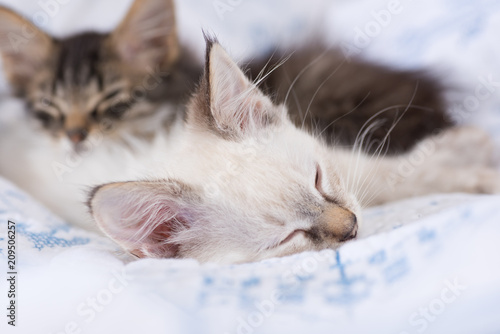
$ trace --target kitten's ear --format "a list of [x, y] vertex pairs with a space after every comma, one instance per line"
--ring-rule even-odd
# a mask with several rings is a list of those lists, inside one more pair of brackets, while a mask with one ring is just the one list
[[0, 51], [2, 58], [4, 68], [7, 78], [16, 90], [22, 92], [23, 88], [31, 79], [34, 73], [42, 67], [49, 61], [53, 50], [54, 44], [53, 40], [47, 35], [21, 16], [6, 8], [0, 6]]
[[191, 187], [179, 182], [166, 180], [155, 182], [136, 182], [114, 183], [104, 185], [95, 189], [92, 193], [88, 203], [91, 213], [101, 230], [112, 239], [118, 243], [129, 252], [139, 257], [145, 257], [166, 258], [178, 256], [180, 245], [172, 241], [176, 233], [190, 228], [191, 224], [197, 220], [196, 205], [200, 200]]
[[136, 0], [129, 11], [125, 18], [110, 36], [111, 45], [119, 55], [122, 60], [140, 68], [155, 67], [158, 65], [166, 67], [178, 59], [179, 53], [179, 49], [178, 38], [176, 29], [175, 8], [173, 0]]
[[238, 66], [217, 42], [207, 39], [207, 47], [205, 73], [200, 86], [200, 90], [194, 99], [194, 103], [190, 109], [190, 119], [196, 122], [203, 122], [225, 137], [236, 137], [276, 122], [282, 117], [281, 109], [273, 105], [272, 101], [267, 97], [249, 80]]

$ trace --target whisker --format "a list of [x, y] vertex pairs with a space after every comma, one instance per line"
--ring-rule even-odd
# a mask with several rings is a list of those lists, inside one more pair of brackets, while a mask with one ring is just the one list
[[[366, 157], [363, 153], [364, 147], [364, 143], [367, 135], [370, 134], [369, 140], [371, 138], [371, 134], [370, 133], [373, 129], [374, 128], [378, 127], [381, 122], [377, 121], [375, 121], [366, 129], [358, 146], [357, 151], [357, 155], [356, 153], [357, 159], [356, 164], [355, 175], [359, 175], [355, 185], [356, 189], [357, 194], [362, 189], [362, 187], [366, 179], [366, 177], [363, 181], [361, 185], [360, 184], [361, 179], [363, 174], [362, 173], [358, 173], [360, 162], [361, 159]], [[368, 159], [368, 163], [373, 158], [369, 156]]]
[[396, 126], [401, 120], [407, 112], [411, 106], [414, 99], [418, 90], [419, 82], [417, 81], [415, 89], [411, 98], [408, 104], [405, 109], [402, 113], [393, 123], [391, 127], [387, 132], [386, 136], [385, 136], [380, 145], [384, 145], [385, 142], [393, 130]]
[[253, 84], [257, 86], [271, 74], [286, 63], [291, 57], [294, 53], [295, 51], [290, 53], [290, 54], [281, 59], [278, 64], [277, 64], [264, 75], [264, 71], [271, 61], [276, 51], [275, 50], [263, 68], [259, 73], [257, 77], [254, 81]]
[[[385, 145], [389, 138], [390, 134], [398, 123], [399, 123], [411, 106], [414, 99], [416, 95], [418, 89], [419, 83], [417, 82], [415, 89], [411, 98], [408, 104], [405, 109], [399, 117], [395, 119], [391, 127], [387, 132], [381, 143], [380, 142], [378, 146], [373, 155], [369, 157], [369, 162], [373, 161], [379, 163], [383, 157], [387, 154], [387, 152], [389, 145]], [[366, 196], [366, 191], [369, 192], [369, 188], [373, 183], [375, 179], [371, 177], [373, 172], [377, 170], [378, 166], [377, 164], [375, 168], [371, 168], [370, 172], [365, 176], [360, 186], [359, 183], [362, 173], [358, 180], [356, 190], [359, 191], [366, 187], [364, 193], [363, 191], [362, 198], [358, 199], [362, 202]], [[386, 188], [383, 188], [376, 192], [377, 196]], [[385, 150], [382, 156], [381, 155], [383, 151], [384, 146], [385, 146]], [[369, 180], [368, 184], [365, 183]], [[370, 198], [375, 196], [372, 195]]]
[[303, 129], [307, 115], [310, 109], [315, 98], [320, 90], [329, 79], [335, 74], [336, 74], [339, 69], [345, 64], [346, 60], [345, 58], [327, 77], [321, 83], [317, 88], [310, 101], [306, 110], [306, 112], [303, 118], [301, 129]]
[[[352, 158], [356, 156], [356, 163], [355, 165], [353, 177], [356, 177], [358, 170], [359, 161], [362, 153], [363, 144], [367, 135], [372, 131], [372, 128], [376, 127], [378, 124], [378, 122], [373, 122], [372, 124], [365, 129], [361, 135], [361, 137], [359, 137], [359, 132], [352, 149], [353, 153], [350, 160], [350, 166], [352, 163]], [[351, 180], [350, 173], [351, 169], [349, 169], [349, 185]], [[352, 180], [353, 182], [353, 187], [355, 184], [355, 180]]]

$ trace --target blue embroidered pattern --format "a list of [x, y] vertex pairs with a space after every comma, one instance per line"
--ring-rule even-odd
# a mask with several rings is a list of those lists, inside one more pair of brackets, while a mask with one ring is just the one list
[[87, 244], [90, 242], [90, 238], [75, 237], [68, 239], [60, 238], [55, 235], [59, 232], [67, 232], [70, 228], [67, 226], [62, 226], [57, 228], [53, 228], [47, 232], [41, 232], [37, 233], [28, 231], [28, 226], [24, 224], [17, 224], [17, 230], [20, 235], [24, 235], [29, 240], [33, 243], [33, 247], [41, 251], [43, 249], [46, 247], [54, 248], [52, 247], [68, 247]]

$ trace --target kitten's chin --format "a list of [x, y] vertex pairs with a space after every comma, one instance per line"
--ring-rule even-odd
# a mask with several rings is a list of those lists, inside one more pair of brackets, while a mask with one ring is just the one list
[[72, 149], [74, 153], [81, 155], [86, 153], [90, 151], [90, 144], [86, 139], [85, 141], [75, 144], [72, 145]]

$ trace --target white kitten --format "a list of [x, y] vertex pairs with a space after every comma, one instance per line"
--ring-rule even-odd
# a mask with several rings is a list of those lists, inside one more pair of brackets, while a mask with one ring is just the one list
[[[457, 128], [440, 137], [427, 138], [408, 154], [396, 157], [368, 156], [357, 150], [350, 151], [326, 146], [318, 139], [292, 125], [284, 105], [276, 106], [252, 84], [219, 44], [208, 41], [205, 75], [189, 106], [187, 124], [177, 132], [176, 145], [166, 146], [165, 141], [172, 142], [172, 138], [158, 138], [155, 145], [147, 149], [149, 160], [140, 162], [147, 172], [140, 177], [140, 181], [105, 184], [93, 190], [88, 204], [98, 225], [106, 234], [138, 257], [189, 257], [204, 261], [228, 263], [251, 261], [303, 251], [337, 247], [347, 240], [354, 238], [361, 219], [361, 206], [436, 192], [458, 192], [491, 193], [500, 192], [500, 175], [490, 166], [491, 146], [487, 145], [475, 146], [477, 142], [487, 144], [488, 140], [478, 129]], [[453, 145], [458, 141], [466, 146]]]

